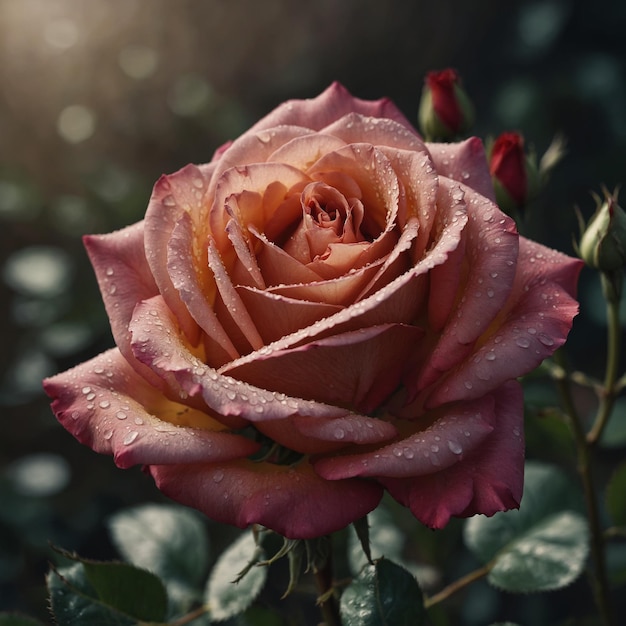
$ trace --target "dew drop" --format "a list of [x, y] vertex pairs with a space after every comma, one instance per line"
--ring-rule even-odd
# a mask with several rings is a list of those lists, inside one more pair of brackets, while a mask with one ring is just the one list
[[544, 333], [539, 333], [538, 338], [541, 343], [546, 346], [549, 347], [554, 345], [554, 340], [550, 337]]
[[527, 348], [530, 346], [530, 342], [527, 338], [523, 337], [517, 337], [515, 341], [516, 345], [517, 345], [522, 348]]
[[140, 417], [138, 416], [134, 418], [134, 423], [137, 425], [143, 425], [144, 423], [143, 419]]
[[224, 476], [224, 472], [220, 470], [217, 470], [213, 475], [213, 480], [215, 483], [219, 483], [223, 480]]
[[463, 450], [461, 445], [458, 442], [450, 440], [449, 442], [448, 440], [448, 447], [453, 454], [458, 454], [456, 455], [462, 454]]
[[99, 403], [100, 408], [105, 409], [110, 407], [110, 402], [106, 400], [104, 400]]
[[435, 444], [434, 444], [430, 446], [430, 448], [433, 453], [437, 453], [439, 450], [439, 446]]
[[116, 414], [117, 419], [121, 420], [125, 420], [127, 418], [127, 414], [126, 413], [122, 411], [117, 411]]
[[82, 388], [82, 393], [86, 395], [87, 394], [88, 394], [92, 391], [91, 388], [92, 387], [86, 386]]
[[107, 276], [112, 276], [114, 273], [114, 271], [112, 267], [108, 267], [105, 272]]
[[131, 431], [124, 437], [123, 442], [124, 445], [129, 445], [135, 441], [139, 435], [140, 434], [136, 431]]
[[103, 438], [108, 441], [109, 440], [111, 439], [113, 435], [113, 431], [109, 429], [110, 430], [105, 431], [103, 435]]
[[345, 431], [341, 428], [336, 428], [334, 431], [334, 438], [338, 440], [340, 440], [344, 438], [345, 436]]

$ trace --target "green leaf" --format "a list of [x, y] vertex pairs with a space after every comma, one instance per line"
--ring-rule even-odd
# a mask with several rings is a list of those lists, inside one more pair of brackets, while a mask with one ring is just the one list
[[488, 581], [495, 586], [504, 590], [514, 592], [535, 592], [559, 589], [571, 583], [582, 573], [588, 553], [588, 530], [585, 518], [580, 514], [567, 511], [548, 518], [545, 523], [530, 530], [507, 547], [498, 556], [495, 564], [488, 576]]
[[606, 494], [606, 500], [607, 508], [611, 517], [612, 522], [617, 526], [622, 526], [626, 525], [626, 463], [622, 463], [617, 469], [611, 478], [607, 487]]
[[75, 564], [50, 572], [48, 579], [48, 585], [52, 608], [56, 616], [57, 609], [71, 620], [73, 617], [72, 613], [87, 614], [93, 620], [92, 612], [99, 620], [109, 624], [127, 624], [127, 618], [136, 621], [162, 621], [166, 618], [167, 604], [167, 596], [163, 585], [159, 578], [149, 572], [124, 563], [91, 561], [59, 550], [62, 557]]
[[209, 606], [212, 620], [221, 621], [235, 616], [245, 611], [254, 601], [260, 592], [267, 577], [267, 566], [259, 567], [253, 566], [238, 583], [234, 583], [240, 573], [252, 562], [262, 561], [265, 557], [262, 551], [257, 545], [252, 532], [247, 532], [239, 537], [219, 558], [212, 572], [207, 585], [206, 594], [206, 601]]
[[421, 591], [413, 575], [402, 567], [386, 559], [381, 559], [371, 564], [366, 564], [359, 575], [343, 592], [340, 602], [340, 612], [343, 626], [419, 626], [424, 624], [425, 616]]
[[88, 583], [82, 563], [77, 563], [69, 567], [50, 571], [47, 577], [47, 583], [51, 609], [57, 626], [132, 626], [136, 621], [99, 602], [97, 595], [93, 589]]
[[208, 538], [205, 526], [193, 511], [180, 507], [151, 504], [121, 511], [108, 520], [113, 541], [122, 556], [134, 565], [152, 571], [167, 582], [174, 581], [198, 588], [204, 583], [208, 571], [209, 549]]
[[83, 561], [83, 565], [87, 579], [97, 594], [99, 601], [139, 620], [146, 621], [162, 621], [166, 618], [167, 606], [167, 596], [162, 582], [158, 577], [147, 571], [125, 563], [118, 563]]
[[519, 511], [500, 512], [490, 518], [475, 516], [466, 523], [464, 533], [466, 545], [483, 563], [491, 563], [488, 581], [495, 586], [510, 592], [537, 592], [562, 588], [575, 580], [583, 570], [589, 548], [589, 540], [586, 518], [577, 510], [581, 507], [580, 496], [562, 471], [554, 467], [530, 461], [526, 467], [524, 496]]
[[8, 613], [4, 612], [0, 614], [0, 626], [44, 626], [44, 624], [37, 619], [22, 615], [14, 613]]

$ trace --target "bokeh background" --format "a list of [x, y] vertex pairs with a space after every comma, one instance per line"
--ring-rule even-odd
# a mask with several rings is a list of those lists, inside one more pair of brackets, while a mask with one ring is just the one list
[[[595, 208], [590, 193], [626, 181], [626, 104], [625, 61], [626, 4], [620, 0], [461, 1], [377, 0], [115, 0], [0, 0], [0, 610], [18, 609], [46, 619], [44, 580], [50, 541], [94, 558], [111, 556], [105, 521], [109, 513], [138, 502], [160, 500], [160, 495], [138, 469], [123, 472], [77, 443], [56, 422], [41, 391], [41, 379], [112, 346], [108, 323], [81, 240], [82, 234], [112, 231], [142, 218], [154, 180], [191, 162], [206, 162], [218, 146], [237, 135], [284, 99], [314, 96], [336, 79], [361, 98], [391, 97], [413, 121], [425, 72], [450, 66], [458, 69], [477, 109], [477, 135], [520, 129], [541, 154], [557, 132], [567, 137], [568, 154], [528, 216], [524, 228], [532, 236], [569, 253], [577, 226], [572, 207], [579, 205], [587, 217]], [[603, 308], [593, 276], [583, 275], [581, 294], [584, 316], [577, 324], [571, 347], [572, 358], [599, 372], [603, 357]], [[484, 589], [457, 601], [458, 624], [482, 624], [502, 613], [502, 603]], [[559, 613], [553, 600], [509, 600], [530, 610], [537, 625]], [[426, 550], [431, 558], [457, 559], [458, 526], [452, 526], [446, 551]], [[549, 456], [540, 430], [531, 453]], [[573, 596], [563, 596], [556, 604], [566, 605]], [[224, 530], [212, 525], [213, 536]]]

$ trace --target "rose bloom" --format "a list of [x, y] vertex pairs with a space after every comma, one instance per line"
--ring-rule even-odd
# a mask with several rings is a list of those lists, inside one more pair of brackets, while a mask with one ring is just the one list
[[519, 236], [511, 219], [498, 210], [481, 141], [475, 138], [455, 144], [426, 144], [390, 100], [363, 101], [335, 83], [317, 98], [283, 103], [235, 141], [219, 149], [209, 164], [188, 166], [157, 181], [143, 221], [117, 232], [84, 238], [111, 323], [116, 347], [44, 382], [58, 420], [80, 441], [101, 453], [112, 454], [119, 468], [140, 464], [166, 495], [218, 521], [242, 527], [256, 522], [289, 538], [310, 538], [330, 533], [366, 515], [377, 506], [385, 489], [427, 526], [441, 528], [454, 516], [488, 515], [518, 506], [522, 494], [524, 453], [522, 392], [516, 378], [532, 370], [564, 342], [578, 308], [574, 297], [580, 262]]

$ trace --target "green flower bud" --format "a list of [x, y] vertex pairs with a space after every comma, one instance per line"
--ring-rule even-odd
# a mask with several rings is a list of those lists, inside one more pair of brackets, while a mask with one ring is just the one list
[[598, 206], [595, 213], [584, 230], [579, 245], [579, 253], [582, 259], [590, 266], [605, 272], [613, 272], [622, 268], [626, 265], [626, 212], [618, 205], [616, 191], [612, 196], [605, 191], [605, 199], [602, 203], [598, 201]]

